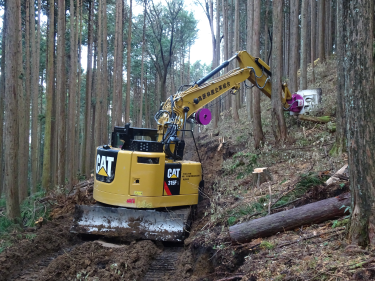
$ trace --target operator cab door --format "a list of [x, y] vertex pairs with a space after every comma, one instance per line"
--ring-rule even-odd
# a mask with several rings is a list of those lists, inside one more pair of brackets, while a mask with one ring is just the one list
[[129, 195], [142, 196], [163, 196], [163, 191], [161, 187], [163, 186], [163, 180], [165, 157], [164, 153], [149, 152], [144, 152], [134, 151], [132, 154], [130, 184], [130, 190]]

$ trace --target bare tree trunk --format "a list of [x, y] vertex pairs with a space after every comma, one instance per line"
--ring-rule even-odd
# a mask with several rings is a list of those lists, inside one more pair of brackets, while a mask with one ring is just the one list
[[336, 86], [337, 96], [336, 123], [336, 141], [331, 150], [330, 153], [333, 156], [338, 156], [346, 151], [346, 126], [345, 103], [344, 97], [345, 85], [344, 58], [344, 49], [345, 45], [344, 36], [344, 28], [343, 17], [344, 19], [343, 2], [341, 1], [337, 1], [337, 11], [336, 15], [337, 19], [336, 42], [337, 72], [337, 82]]
[[76, 110], [77, 88], [77, 64], [76, 55], [77, 51], [76, 32], [76, 28], [75, 24], [78, 24], [74, 17], [78, 17], [78, 8], [75, 12], [74, 5], [74, 1], [70, 0], [70, 62], [69, 85], [69, 116], [68, 120], [69, 124], [68, 129], [68, 138], [69, 143], [67, 143], [67, 162], [71, 166], [67, 170], [67, 177], [70, 185], [72, 185], [74, 181], [75, 175], [78, 172], [75, 170], [75, 166], [76, 159], [75, 154], [76, 138], [75, 134], [76, 128]]
[[4, 157], [6, 165], [5, 164], [4, 185], [6, 193], [7, 217], [12, 220], [15, 220], [21, 216], [20, 212], [18, 188], [18, 170], [17, 163], [19, 146], [18, 133], [18, 106], [17, 102], [19, 94], [18, 93], [19, 89], [17, 85], [19, 70], [18, 56], [20, 56], [19, 49], [19, 35], [21, 31], [20, 20], [21, 6], [19, 0], [12, 1], [7, 1], [6, 16], [7, 21], [6, 28], [5, 73], [5, 127], [5, 144]]
[[[265, 26], [264, 33], [264, 60], [268, 65], [269, 63], [268, 58], [269, 54], [268, 47], [269, 38], [268, 31], [269, 25], [268, 27], [269, 16], [268, 18], [269, 12], [269, 0], [266, 0], [265, 3], [265, 19], [264, 28]], [[248, 9], [249, 11], [249, 6]]]
[[113, 94], [116, 99], [113, 103], [113, 107], [116, 107], [113, 118], [113, 126], [117, 126], [121, 125], [122, 121], [122, 88], [123, 80], [122, 75], [123, 71], [123, 13], [124, 7], [123, 0], [117, 0], [116, 10], [117, 14], [116, 23], [117, 21], [116, 30], [116, 34], [115, 38], [116, 44], [115, 46], [116, 50], [116, 58], [115, 62], [116, 66], [115, 73], [114, 94]]
[[291, 12], [290, 16], [291, 24], [291, 39], [290, 37], [291, 46], [290, 51], [291, 49], [290, 71], [289, 80], [290, 81], [288, 86], [292, 94], [298, 90], [298, 82], [297, 75], [298, 67], [299, 45], [298, 43], [299, 39], [299, 0], [291, 0]]
[[345, 90], [346, 118], [348, 131], [347, 135], [348, 139], [348, 144], [350, 175], [350, 186], [352, 197], [352, 210], [349, 234], [349, 238], [352, 244], [356, 244], [360, 246], [375, 245], [375, 215], [374, 211], [375, 197], [374, 177], [375, 173], [375, 166], [373, 162], [375, 158], [375, 140], [374, 123], [375, 113], [374, 108], [375, 104], [374, 93], [374, 63], [372, 58], [373, 54], [373, 37], [374, 27], [373, 23], [374, 11], [374, 2], [371, 0], [356, 0], [354, 1], [343, 1], [344, 18], [344, 37], [345, 47], [344, 56]]
[[[143, 24], [142, 43], [142, 51], [141, 68], [141, 72], [140, 91], [140, 101], [139, 105], [140, 107], [140, 111], [139, 115], [140, 115], [138, 123], [139, 123], [142, 128], [143, 105], [144, 81], [144, 64], [145, 46], [145, 42], [146, 22], [146, 0], [144, 0], [144, 5]], [[147, 117], [144, 119], [147, 120], [147, 118]], [[148, 122], [146, 120], [146, 125], [147, 123]]]
[[[38, 171], [37, 173], [38, 161], [38, 105], [39, 83], [39, 59], [37, 49], [41, 47], [37, 43], [38, 39], [35, 35], [35, 9], [33, 3], [30, 7], [30, 17], [32, 21], [31, 24], [30, 34], [31, 38], [31, 56], [32, 62], [31, 81], [30, 90], [31, 88], [32, 110], [32, 118], [31, 141], [31, 193], [35, 193], [37, 189], [37, 179]], [[40, 12], [38, 8], [38, 16]]]
[[[95, 74], [95, 117], [94, 124], [95, 124], [93, 133], [94, 135], [94, 146], [92, 151], [93, 155], [96, 155], [96, 147], [102, 144], [101, 140], [102, 138], [102, 124], [101, 120], [102, 116], [103, 98], [102, 81], [102, 15], [103, 3], [102, 5], [103, 0], [99, 0], [98, 17], [97, 15], [98, 20], [97, 27], [98, 25], [97, 34], [97, 66]], [[106, 38], [103, 39], [106, 40]]]
[[92, 139], [91, 134], [91, 105], [92, 83], [92, 57], [93, 35], [93, 4], [91, 1], [89, 4], [89, 14], [88, 39], [87, 64], [86, 87], [85, 110], [85, 115], [84, 142], [82, 162], [83, 164], [82, 174], [85, 174], [86, 178], [90, 178], [90, 164], [91, 152], [90, 147]]
[[[223, 24], [224, 44], [223, 49], [224, 55], [224, 59], [225, 61], [228, 60], [229, 56], [228, 51], [229, 38], [228, 37], [228, 7], [227, 0], [222, 0], [222, 6]], [[229, 96], [226, 96], [225, 104], [224, 108], [226, 109], [224, 110], [229, 110], [230, 106], [229, 104], [230, 98]], [[190, 44], [189, 46], [189, 70], [190, 68]], [[189, 75], [190, 77], [190, 72]]]
[[318, 15], [319, 33], [319, 54], [320, 62], [324, 62], [325, 60], [325, 25], [326, 21], [325, 16], [325, 0], [320, 0], [318, 1], [319, 5]]
[[[237, 52], [239, 51], [239, 0], [235, 0], [235, 7], [234, 26], [234, 35], [235, 33], [234, 40], [234, 51]], [[236, 97], [239, 93], [238, 91], [236, 95], [232, 95], [232, 116], [234, 120], [238, 121], [239, 119], [237, 104]]]
[[311, 0], [311, 57], [312, 75], [312, 83], [315, 83], [315, 77], [314, 62], [316, 55], [315, 51], [316, 51], [315, 45], [316, 37], [316, 0]]
[[[215, 55], [216, 59], [215, 66], [219, 66], [220, 62], [220, 10], [219, 8], [220, 4], [219, 0], [216, 0], [216, 37], [215, 44], [216, 42], [215, 51]], [[213, 129], [217, 129], [219, 120], [219, 107], [220, 103], [218, 101], [214, 101], [213, 104]], [[221, 76], [218, 72], [217, 77]]]
[[282, 71], [282, 64], [283, 60], [282, 53], [282, 34], [281, 30], [283, 30], [282, 22], [283, 16], [283, 1], [279, 0], [277, 1], [273, 1], [273, 41], [272, 64], [272, 94], [271, 98], [272, 106], [272, 128], [276, 143], [283, 142], [286, 140], [287, 132], [285, 120], [284, 121], [283, 107], [281, 103], [282, 87], [282, 79], [281, 75]]
[[128, 28], [127, 49], [127, 87], [126, 100], [125, 119], [125, 123], [128, 123], [130, 120], [130, 97], [131, 81], [130, 77], [131, 73], [131, 44], [132, 24], [132, 0], [130, 0], [129, 13], [128, 24]]
[[102, 11], [103, 29], [103, 56], [102, 71], [103, 99], [103, 106], [102, 119], [103, 139], [103, 143], [108, 143], [108, 99], [109, 95], [108, 82], [108, 64], [107, 60], [108, 52], [108, 47], [107, 38], [108, 34], [107, 29], [108, 31], [107, 24], [108, 26], [107, 13], [107, 6], [106, 1], [103, 1], [102, 5], [103, 5]]
[[[252, 92], [253, 94], [253, 120], [254, 142], [255, 148], [259, 148], [264, 138], [262, 127], [261, 119], [260, 96], [260, 90], [256, 87], [254, 87]], [[254, 0], [254, 12], [253, 35], [253, 56], [258, 57], [260, 56], [260, 0]], [[282, 17], [280, 23], [282, 26]]]
[[57, 46], [57, 71], [59, 72], [59, 76], [56, 81], [57, 99], [57, 113], [60, 118], [56, 118], [57, 125], [58, 129], [58, 149], [57, 168], [57, 172], [58, 186], [62, 187], [65, 185], [66, 141], [66, 100], [65, 61], [65, 0], [58, 0], [58, 23]]
[[[254, 55], [252, 51], [253, 37], [253, 31], [254, 11], [254, 0], [248, 0], [247, 3], [247, 52], [252, 55]], [[248, 117], [249, 121], [252, 121], [253, 117], [253, 107], [252, 109], [253, 101], [253, 97], [252, 90], [251, 88], [246, 90], [246, 105]]]
[[[5, 54], [6, 44], [7, 22], [6, 18], [7, 12], [7, 5], [5, 0], [4, 5], [3, 23], [2, 32], [1, 55], [1, 69], [0, 92], [0, 178], [4, 178], [4, 150], [5, 146], [4, 141], [4, 114], [5, 92]], [[4, 189], [4, 181], [0, 181], [0, 198]]]
[[19, 92], [18, 106], [19, 114], [19, 137], [22, 144], [19, 148], [18, 169], [19, 170], [18, 175], [19, 197], [20, 203], [28, 196], [28, 171], [29, 149], [29, 130], [30, 96], [30, 42], [30, 0], [28, 0], [24, 2], [25, 4], [25, 44], [25, 73], [23, 73], [22, 44], [22, 20], [20, 15], [20, 23], [21, 31], [19, 34], [20, 50], [18, 58], [19, 58], [19, 71], [21, 75], [25, 77], [25, 92], [23, 89], [23, 83], [24, 79], [19, 79], [18, 81], [20, 89]]
[[307, 42], [307, 14], [308, 2], [306, 1], [302, 1], [301, 18], [301, 53], [300, 68], [301, 72], [300, 81], [300, 89], [307, 89], [307, 47], [308, 49]]

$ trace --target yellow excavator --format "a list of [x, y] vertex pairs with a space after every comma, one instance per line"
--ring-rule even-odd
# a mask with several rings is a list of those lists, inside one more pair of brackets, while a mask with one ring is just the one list
[[[158, 129], [132, 128], [129, 123], [122, 127], [115, 127], [111, 139], [111, 144], [97, 147], [94, 188], [93, 195], [98, 204], [91, 206], [77, 205], [71, 232], [96, 234], [108, 236], [120, 236], [126, 239], [147, 239], [165, 241], [183, 241], [188, 228], [193, 207], [197, 205], [204, 183], [201, 162], [183, 160], [184, 144], [184, 134], [192, 132], [186, 129], [186, 122], [206, 125], [210, 122], [211, 114], [205, 105], [229, 91], [233, 93], [239, 89], [242, 82], [248, 80], [266, 95], [271, 98], [271, 68], [259, 58], [253, 57], [245, 51], [240, 51], [192, 85], [180, 87], [179, 91], [163, 102], [155, 116]], [[292, 94], [285, 83], [283, 84], [282, 105], [292, 114], [301, 114], [309, 110], [320, 102], [321, 93], [320, 89], [302, 91]], [[209, 80], [224, 68], [236, 58], [240, 66], [217, 78]]]

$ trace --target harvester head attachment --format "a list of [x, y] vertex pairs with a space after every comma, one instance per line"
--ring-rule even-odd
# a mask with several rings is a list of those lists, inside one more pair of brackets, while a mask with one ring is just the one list
[[321, 88], [318, 88], [314, 89], [300, 90], [292, 95], [292, 99], [287, 101], [287, 102], [290, 106], [288, 109], [291, 115], [305, 114], [306, 112], [310, 111], [318, 105], [321, 101], [322, 94], [322, 90]]
[[162, 211], [138, 209], [133, 209], [117, 207], [76, 205], [74, 221], [71, 232], [77, 233], [103, 235], [114, 237], [120, 237], [127, 240], [146, 239], [160, 241], [180, 242], [184, 240], [190, 211], [190, 207], [174, 209], [167, 209]]

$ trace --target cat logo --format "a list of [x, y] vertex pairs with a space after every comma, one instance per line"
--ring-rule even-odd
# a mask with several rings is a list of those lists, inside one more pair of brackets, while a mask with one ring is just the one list
[[180, 170], [179, 168], [175, 169], [168, 169], [168, 170], [167, 174], [168, 178], [179, 178]]
[[96, 173], [99, 175], [107, 177], [111, 177], [111, 172], [112, 164], [114, 161], [114, 157], [104, 156], [104, 155], [102, 156], [98, 154], [97, 156], [96, 169]]

